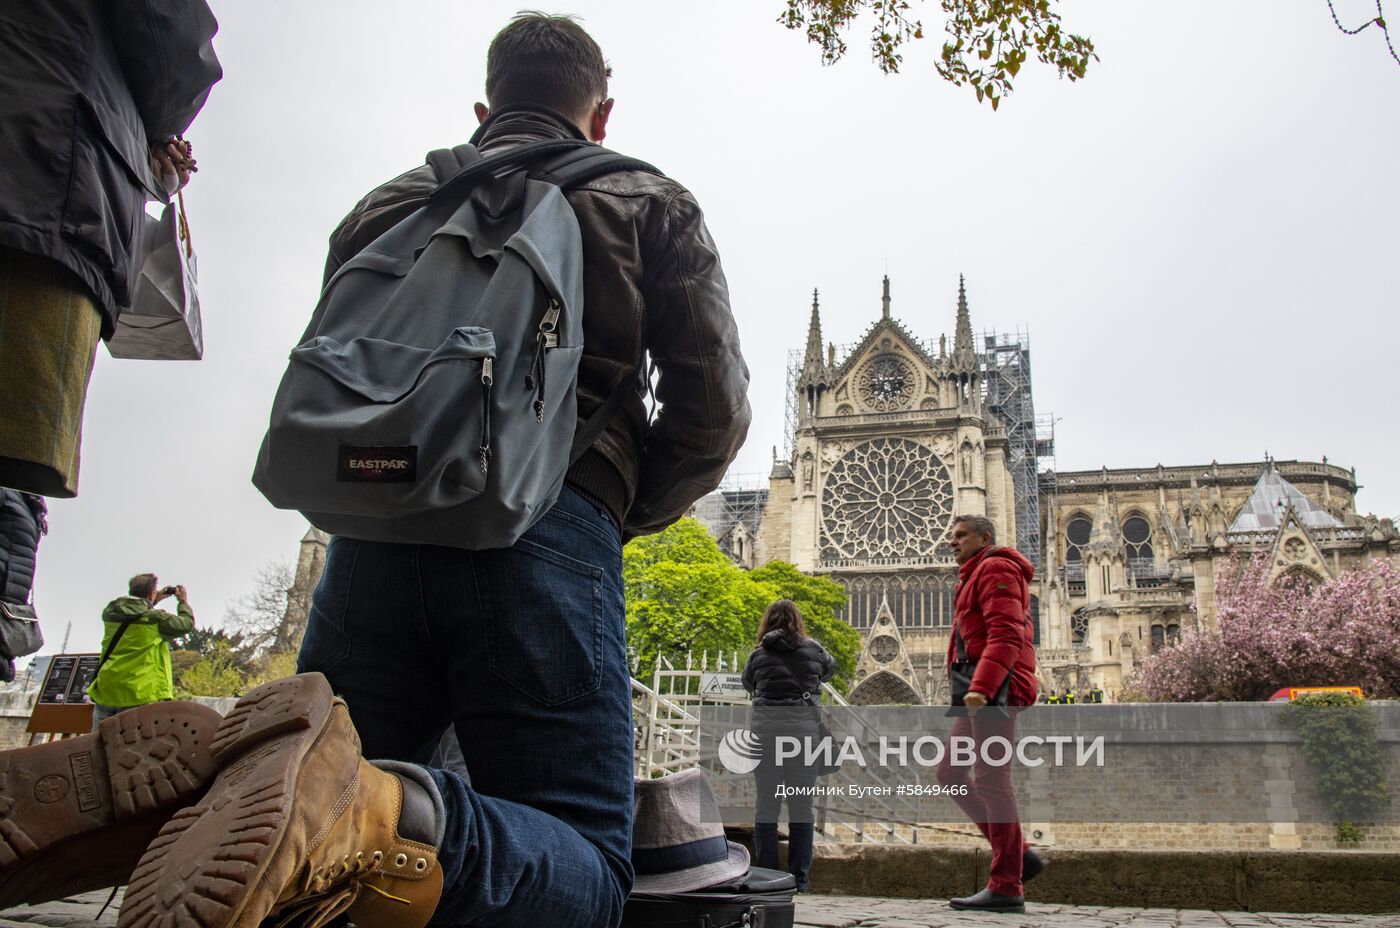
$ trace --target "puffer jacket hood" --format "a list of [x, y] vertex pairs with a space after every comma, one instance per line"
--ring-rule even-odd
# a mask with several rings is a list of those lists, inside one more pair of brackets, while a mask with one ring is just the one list
[[785, 630], [775, 629], [764, 635], [761, 641], [762, 647], [780, 651], [790, 652], [796, 650], [802, 643], [804, 639], [794, 635]]

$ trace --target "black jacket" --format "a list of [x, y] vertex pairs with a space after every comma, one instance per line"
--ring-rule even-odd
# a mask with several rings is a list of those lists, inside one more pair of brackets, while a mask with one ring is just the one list
[[28, 604], [35, 574], [37, 548], [41, 537], [47, 530], [45, 516], [47, 511], [45, 501], [40, 497], [0, 487], [0, 600], [16, 604]]
[[141, 257], [142, 216], [146, 199], [166, 200], [150, 167], [148, 144], [178, 135], [188, 127], [222, 73], [210, 41], [218, 25], [204, 0], [0, 0], [0, 207], [0, 245], [58, 261], [79, 277], [92, 293], [103, 315], [103, 336], [109, 338], [121, 306], [127, 305]]
[[[819, 642], [811, 638], [795, 639], [775, 630], [765, 635], [760, 646], [750, 654], [743, 672], [743, 684], [752, 697], [753, 706], [789, 706], [812, 705], [820, 701], [820, 684], [833, 678], [836, 668], [834, 659]], [[803, 693], [809, 694], [811, 698], [804, 700]]]
[[[566, 195], [579, 221], [584, 255], [584, 349], [579, 369], [577, 392], [580, 418], [588, 418], [625, 376], [637, 378], [647, 354], [656, 365], [658, 413], [649, 425], [642, 390], [630, 397], [589, 451], [570, 469], [566, 483], [609, 508], [628, 538], [661, 530], [682, 516], [696, 499], [715, 489], [743, 442], [752, 416], [747, 397], [749, 373], [743, 358], [719, 256], [694, 196], [672, 179], [634, 171], [610, 174], [570, 190]], [[369, 193], [331, 235], [326, 277], [394, 224], [416, 210], [441, 181], [430, 164], [410, 171]], [[578, 129], [559, 117], [533, 109], [495, 113], [478, 134], [477, 147], [487, 152], [538, 139], [581, 137]]]

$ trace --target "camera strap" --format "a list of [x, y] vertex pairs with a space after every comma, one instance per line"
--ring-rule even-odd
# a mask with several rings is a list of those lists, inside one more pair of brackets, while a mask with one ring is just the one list
[[105, 649], [100, 659], [98, 667], [99, 672], [111, 656], [115, 648], [127, 629], [135, 619], [132, 616], [123, 621]]

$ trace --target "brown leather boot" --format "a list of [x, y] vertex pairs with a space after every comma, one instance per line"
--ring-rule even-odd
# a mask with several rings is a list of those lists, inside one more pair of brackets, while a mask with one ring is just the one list
[[213, 708], [186, 702], [163, 702], [132, 709], [103, 721], [93, 733], [0, 753], [0, 910], [24, 903], [34, 904], [126, 883], [147, 845], [177, 809], [196, 801], [216, 772], [210, 746], [222, 718]]
[[321, 926], [346, 912], [359, 928], [421, 928], [431, 918], [442, 892], [442, 876], [433, 844], [437, 825], [432, 800], [421, 787], [367, 764], [360, 755], [360, 744], [343, 701], [334, 698], [324, 676], [314, 673], [283, 679], [250, 692], [226, 718], [213, 747], [220, 771], [202, 802], [177, 814], [161, 831], [133, 873], [118, 920], [119, 928], [163, 928], [188, 925], [204, 928], [254, 928], [270, 915], [275, 925]]

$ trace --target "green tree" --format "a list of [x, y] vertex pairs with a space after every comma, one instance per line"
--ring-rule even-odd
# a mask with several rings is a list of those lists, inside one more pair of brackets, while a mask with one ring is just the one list
[[240, 670], [237, 656], [230, 644], [228, 636], [214, 638], [205, 651], [195, 661], [184, 666], [175, 678], [175, 696], [182, 699], [197, 696], [238, 696], [245, 691], [245, 674]]
[[840, 586], [829, 580], [805, 576], [790, 564], [772, 563], [750, 573], [731, 563], [702, 525], [694, 519], [683, 519], [662, 532], [629, 542], [623, 554], [628, 640], [639, 661], [638, 674], [644, 680], [655, 668], [658, 657], [681, 658], [688, 652], [736, 653], [745, 657], [756, 642], [759, 621], [766, 607], [777, 599], [792, 598], [802, 610], [811, 634], [826, 646], [838, 661], [838, 680], [844, 685], [853, 671], [859, 648], [859, 635], [835, 616], [836, 610], [845, 604], [845, 595]]
[[[1084, 77], [1090, 60], [1098, 60], [1091, 39], [1063, 30], [1054, 0], [940, 0], [947, 36], [935, 67], [940, 76], [956, 86], [971, 86], [979, 102], [986, 101], [996, 110], [1002, 98], [1011, 92], [1013, 81], [1031, 54], [1072, 82]], [[909, 42], [925, 38], [921, 21], [910, 18], [912, 4], [906, 0], [786, 0], [786, 8], [778, 20], [789, 29], [804, 29], [808, 39], [820, 47], [824, 63], [832, 64], [848, 50], [843, 35], [861, 14], [868, 13], [875, 17], [869, 44], [874, 62], [886, 73], [897, 72], [903, 59], [900, 49]]]

